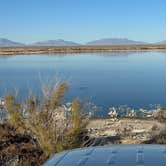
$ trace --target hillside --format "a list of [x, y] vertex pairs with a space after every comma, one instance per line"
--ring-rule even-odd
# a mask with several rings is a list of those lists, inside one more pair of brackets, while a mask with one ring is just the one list
[[121, 38], [107, 38], [105, 39], [101, 39], [93, 41], [87, 43], [87, 45], [144, 45], [149, 43], [144, 42], [131, 40], [124, 38], [125, 39]]
[[12, 46], [16, 47], [21, 46], [25, 46], [25, 44], [13, 41], [3, 38], [0, 38], [0, 47], [14, 47]]
[[70, 41], [67, 41], [60, 39], [56, 40], [54, 40], [40, 41], [32, 44], [30, 45], [37, 46], [77, 46], [81, 45], [81, 44]]

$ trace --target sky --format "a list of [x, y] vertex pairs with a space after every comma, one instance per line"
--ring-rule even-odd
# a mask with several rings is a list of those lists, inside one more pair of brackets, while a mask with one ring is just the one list
[[135, 40], [150, 42], [157, 42], [162, 40], [166, 40], [166, 0], [0, 0], [0, 38], [7, 38], [15, 41], [29, 43], [37, 41], [46, 40], [63, 39], [83, 43], [102, 38], [127, 38]]

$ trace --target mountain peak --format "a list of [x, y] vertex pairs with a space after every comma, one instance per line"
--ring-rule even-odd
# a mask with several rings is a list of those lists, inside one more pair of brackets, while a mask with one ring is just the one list
[[165, 44], [166, 44], [166, 40], [162, 40], [164, 41], [161, 41], [154, 44], [162, 44], [160, 45]]
[[37, 42], [32, 44], [32, 45], [39, 46], [76, 46], [81, 45], [81, 44], [70, 41], [66, 41], [62, 39], [59, 39], [55, 40], [50, 40]]
[[101, 39], [93, 41], [87, 43], [87, 45], [133, 45], [148, 44], [145, 42], [130, 40], [126, 38], [104, 38], [102, 39]]
[[55, 41], [64, 42], [66, 41], [62, 39], [58, 39]]
[[0, 47], [10, 47], [21, 46], [25, 46], [25, 44], [17, 42], [12, 41], [4, 38], [0, 38]]

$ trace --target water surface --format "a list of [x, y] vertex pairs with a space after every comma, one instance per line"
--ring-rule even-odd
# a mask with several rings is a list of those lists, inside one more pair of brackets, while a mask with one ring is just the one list
[[73, 54], [45, 55], [28, 55], [6, 56], [0, 56], [0, 96], [3, 96], [5, 93], [17, 88], [22, 97], [29, 94], [29, 89], [39, 94], [42, 82], [57, 78], [62, 80], [66, 80], [70, 83], [70, 88], [66, 96], [65, 101], [69, 101], [74, 98], [79, 97], [80, 99], [90, 101], [99, 106], [101, 106], [106, 109], [111, 106], [115, 106], [126, 105], [133, 108], [146, 108], [151, 104], [166, 104], [166, 52], [113, 52], [111, 53], [89, 53]]

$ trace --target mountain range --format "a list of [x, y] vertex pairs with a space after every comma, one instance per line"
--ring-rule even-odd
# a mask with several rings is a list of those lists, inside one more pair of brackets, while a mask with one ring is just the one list
[[166, 44], [166, 40], [162, 41], [155, 44]]
[[54, 40], [40, 41], [32, 44], [30, 45], [37, 46], [77, 46], [81, 45], [81, 44], [70, 41], [67, 41], [60, 39], [56, 40]]
[[0, 38], [0, 47], [5, 47], [16, 46], [14, 47], [21, 46], [25, 46], [25, 44], [17, 42], [12, 41], [4, 38]]
[[149, 44], [145, 42], [131, 40], [124, 38], [107, 38], [105, 39], [101, 39], [93, 41], [87, 43], [87, 45], [140, 45]]
[[138, 45], [155, 44], [166, 44], [166, 40], [156, 43], [146, 43], [146, 42], [130, 40], [125, 38], [111, 38], [101, 39], [93, 41], [91, 41], [85, 44], [82, 44], [71, 41], [66, 41], [61, 39], [55, 40], [53, 40], [41, 41], [30, 44], [26, 44], [13, 41], [4, 38], [0, 38], [0, 47], [9, 47], [26, 46], [73, 46], [88, 45], [92, 46], [107, 45]]

